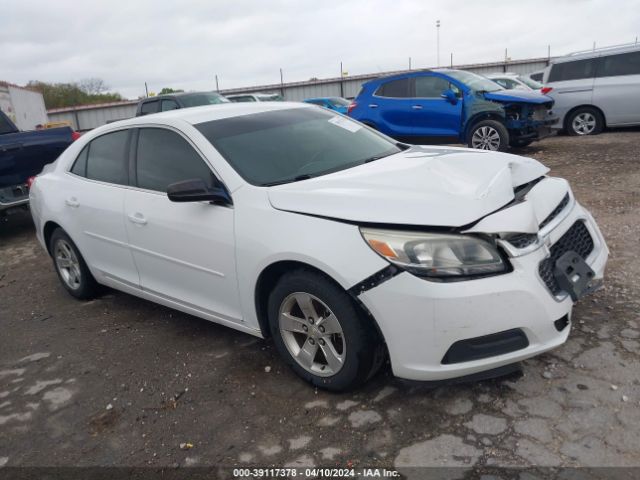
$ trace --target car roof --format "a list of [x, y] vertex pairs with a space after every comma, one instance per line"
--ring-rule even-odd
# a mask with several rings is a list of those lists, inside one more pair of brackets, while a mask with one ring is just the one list
[[295, 108], [316, 108], [311, 105], [300, 102], [250, 102], [248, 103], [225, 103], [171, 110], [164, 112], [155, 113], [111, 123], [108, 125], [129, 126], [134, 126], [139, 124], [152, 123], [162, 123], [162, 120], [181, 120], [193, 125], [205, 122], [257, 113], [280, 110], [285, 110]]
[[584, 59], [596, 58], [598, 57], [640, 51], [640, 43], [633, 43], [631, 44], [617, 45], [608, 47], [604, 47], [571, 53], [567, 55], [553, 59], [551, 63], [554, 64], [574, 61]]
[[177, 92], [157, 95], [155, 96], [142, 99], [141, 101], [144, 102], [152, 101], [165, 98], [180, 97], [185, 97], [198, 95], [205, 94], [212, 94], [221, 95], [217, 92], [213, 91], [200, 91], [198, 92]]

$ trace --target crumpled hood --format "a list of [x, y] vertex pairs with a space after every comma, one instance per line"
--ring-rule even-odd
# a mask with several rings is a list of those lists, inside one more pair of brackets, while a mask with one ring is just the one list
[[507, 103], [515, 102], [522, 103], [529, 103], [538, 104], [553, 103], [554, 101], [551, 97], [544, 95], [537, 91], [520, 90], [513, 89], [511, 90], [501, 90], [493, 92], [485, 92], [484, 95], [485, 99], [495, 101]]
[[269, 188], [268, 195], [272, 206], [277, 209], [357, 222], [433, 226], [457, 227], [467, 225], [506, 205], [514, 198], [514, 187], [527, 183], [547, 173], [549, 169], [535, 160], [509, 154], [461, 148], [415, 146], [407, 150], [373, 162], [319, 177]]

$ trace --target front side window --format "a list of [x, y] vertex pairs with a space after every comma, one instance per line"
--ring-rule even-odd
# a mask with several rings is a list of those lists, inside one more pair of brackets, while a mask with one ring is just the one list
[[166, 99], [168, 100], [162, 100], [161, 105], [161, 111], [166, 111], [173, 110], [181, 108], [180, 107], [176, 101], [171, 99]]
[[138, 187], [154, 191], [165, 192], [170, 184], [186, 180], [201, 179], [211, 187], [215, 184], [213, 174], [202, 158], [186, 140], [178, 134], [169, 130], [157, 128], [141, 128], [139, 133], [137, 148], [136, 174]]
[[434, 76], [415, 77], [415, 97], [420, 98], [441, 98], [442, 93], [450, 88], [448, 81], [440, 77]]
[[548, 82], [562, 81], [592, 78], [595, 73], [595, 59], [587, 59], [583, 60], [579, 60], [560, 63], [552, 65], [548, 80]]
[[89, 179], [110, 183], [124, 185], [128, 183], [128, 140], [129, 132], [125, 130], [105, 134], [91, 141], [88, 147], [85, 176]]
[[395, 143], [349, 119], [336, 114], [329, 110], [312, 108], [293, 108], [240, 116], [200, 123], [195, 126], [209, 141], [235, 170], [248, 182], [255, 185], [265, 186], [302, 180], [357, 166], [401, 151]]
[[597, 68], [597, 77], [632, 75], [640, 75], [640, 51], [634, 52], [600, 57]]
[[382, 97], [397, 98], [407, 98], [411, 97], [410, 84], [410, 79], [404, 78], [406, 79], [400, 79], [387, 82], [381, 85], [376, 92], [375, 95]]

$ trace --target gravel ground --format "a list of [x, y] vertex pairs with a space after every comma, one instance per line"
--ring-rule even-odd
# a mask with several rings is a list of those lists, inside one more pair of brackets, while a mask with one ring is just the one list
[[0, 466], [16, 466], [252, 466], [318, 465], [327, 466], [475, 466], [477, 472], [490, 472], [494, 466], [640, 466], [640, 260], [640, 192], [640, 130], [626, 130], [587, 138], [553, 137], [518, 152], [545, 162], [555, 175], [570, 179], [578, 200], [591, 210], [612, 249], [604, 289], [576, 305], [570, 340], [559, 349], [523, 363], [523, 374], [484, 382], [434, 388], [401, 382], [385, 370], [358, 392], [338, 395], [317, 391], [300, 381], [281, 363], [271, 343], [112, 290], [90, 303], [77, 302], [62, 290], [49, 259], [36, 242], [29, 215], [14, 215], [0, 229]]

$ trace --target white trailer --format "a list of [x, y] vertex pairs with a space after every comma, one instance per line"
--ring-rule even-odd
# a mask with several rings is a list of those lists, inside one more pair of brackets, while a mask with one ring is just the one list
[[6, 114], [16, 125], [22, 131], [35, 130], [37, 125], [43, 125], [48, 122], [48, 118], [43, 97], [41, 93], [0, 82], [0, 110]]

